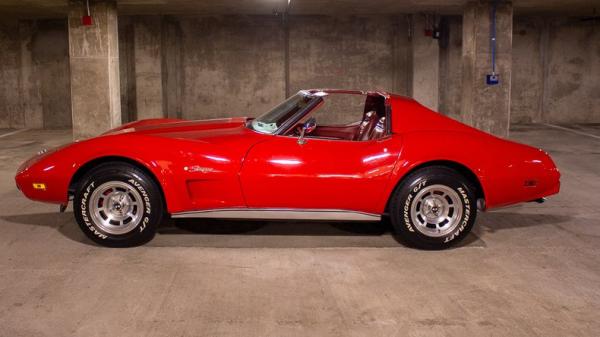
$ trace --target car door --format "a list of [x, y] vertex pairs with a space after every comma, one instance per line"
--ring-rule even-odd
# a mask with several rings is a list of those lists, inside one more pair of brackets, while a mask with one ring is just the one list
[[390, 136], [380, 140], [356, 141], [308, 138], [304, 144], [300, 144], [297, 137], [285, 136], [273, 136], [271, 140], [257, 144], [250, 149], [243, 163], [240, 173], [240, 178], [243, 192], [248, 208], [281, 208], [347, 210], [375, 213], [383, 212], [382, 193], [399, 155], [400, 142]]

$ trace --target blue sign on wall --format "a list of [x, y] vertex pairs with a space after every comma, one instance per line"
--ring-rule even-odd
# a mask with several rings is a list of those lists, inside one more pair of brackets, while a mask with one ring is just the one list
[[495, 85], [499, 84], [499, 75], [495, 74], [490, 74], [486, 75], [486, 84], [489, 85]]

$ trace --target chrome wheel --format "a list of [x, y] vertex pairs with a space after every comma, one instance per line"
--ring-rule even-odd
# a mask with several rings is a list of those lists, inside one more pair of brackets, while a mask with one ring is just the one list
[[418, 231], [423, 234], [430, 237], [439, 237], [444, 236], [452, 232], [458, 225], [462, 216], [463, 210], [463, 203], [461, 198], [457, 192], [448, 186], [442, 185], [433, 185], [425, 187], [417, 193], [413, 202], [412, 202], [410, 215], [413, 223]]
[[136, 228], [142, 218], [143, 212], [143, 202], [140, 193], [132, 186], [126, 183], [118, 181], [110, 181], [101, 185], [94, 190], [90, 198], [89, 205], [90, 215], [94, 223], [102, 230], [109, 234], [116, 235], [126, 234]]

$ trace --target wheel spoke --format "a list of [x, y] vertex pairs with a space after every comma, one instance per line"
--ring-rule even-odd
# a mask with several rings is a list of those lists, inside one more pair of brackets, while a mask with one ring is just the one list
[[93, 222], [103, 231], [113, 235], [119, 235], [127, 233], [134, 229], [140, 223], [143, 212], [142, 198], [136, 188], [122, 181], [109, 181], [99, 186], [92, 194], [89, 202], [90, 214]]
[[427, 236], [438, 237], [448, 234], [456, 228], [462, 216], [462, 200], [457, 192], [453, 189], [445, 185], [438, 184], [424, 187], [415, 197], [414, 201], [411, 206], [411, 218], [419, 231]]

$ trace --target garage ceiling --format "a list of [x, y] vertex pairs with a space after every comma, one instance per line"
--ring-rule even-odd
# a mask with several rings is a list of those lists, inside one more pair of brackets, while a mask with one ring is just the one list
[[[360, 0], [291, 0], [290, 14], [369, 14], [431, 12], [437, 12], [445, 14], [459, 13], [467, 0], [372, 0], [368, 1]], [[143, 14], [271, 14], [275, 11], [283, 11], [287, 4], [287, 0], [139, 0], [118, 0], [119, 12], [124, 15]], [[595, 7], [600, 9], [600, 0], [513, 0], [515, 13], [567, 13], [575, 15], [590, 15]], [[1, 0], [0, 5], [0, 13], [25, 17], [55, 17], [66, 16], [68, 0]]]

